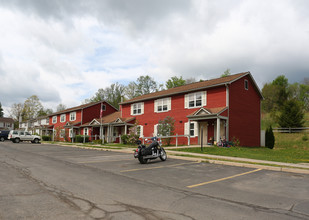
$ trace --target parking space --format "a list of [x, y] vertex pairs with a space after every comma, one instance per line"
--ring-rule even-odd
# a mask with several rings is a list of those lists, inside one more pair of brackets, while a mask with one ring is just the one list
[[74, 167], [79, 166], [93, 168], [111, 173], [116, 176], [120, 176], [140, 183], [144, 183], [158, 186], [183, 192], [186, 194], [195, 194], [226, 201], [237, 201], [237, 203], [254, 204], [254, 206], [281, 208], [285, 210], [296, 209], [307, 210], [309, 193], [308, 183], [309, 181], [309, 175], [271, 171], [253, 168], [238, 167], [169, 158], [164, 163], [159, 159], [150, 162], [146, 164], [141, 164], [133, 156], [133, 150], [131, 154], [114, 151], [76, 148], [75, 147], [27, 143], [15, 144], [8, 142], [0, 143], [0, 147], [5, 144], [9, 149], [43, 156], [55, 160], [60, 160], [66, 163], [74, 164]]

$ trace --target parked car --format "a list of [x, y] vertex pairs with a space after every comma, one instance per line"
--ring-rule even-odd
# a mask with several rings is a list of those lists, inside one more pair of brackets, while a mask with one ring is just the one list
[[2, 142], [6, 140], [8, 140], [8, 136], [10, 131], [6, 130], [0, 130], [0, 141], [2, 141]]
[[41, 137], [36, 135], [32, 135], [32, 134], [26, 131], [12, 130], [11, 130], [8, 136], [8, 139], [12, 141], [14, 143], [18, 143], [22, 141], [31, 141], [33, 143], [39, 143], [41, 141]]

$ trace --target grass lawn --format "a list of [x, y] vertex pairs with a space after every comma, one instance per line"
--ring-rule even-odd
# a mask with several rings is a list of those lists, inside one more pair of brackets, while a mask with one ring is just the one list
[[[229, 148], [215, 147], [205, 147], [202, 153], [200, 148], [196, 148], [174, 149], [180, 151], [218, 155], [235, 157], [255, 159], [272, 161], [294, 163], [309, 163], [309, 140], [303, 141], [304, 133], [285, 134], [275, 133], [275, 145], [274, 149], [270, 149], [263, 147], [233, 147]], [[309, 134], [307, 134], [308, 139], [309, 138]]]

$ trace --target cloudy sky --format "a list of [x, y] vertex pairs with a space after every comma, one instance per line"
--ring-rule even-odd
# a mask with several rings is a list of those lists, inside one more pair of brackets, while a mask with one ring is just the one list
[[0, 101], [5, 110], [5, 116], [8, 116], [9, 107], [14, 103], [22, 103], [33, 94], [38, 95], [44, 107], [55, 109], [58, 104], [62, 103], [69, 107], [81, 104], [84, 99], [92, 97], [99, 88], [104, 88], [115, 82], [126, 84], [142, 75], [149, 75], [162, 84], [172, 76], [180, 76], [184, 78], [209, 79], [218, 77], [228, 68], [234, 73], [250, 71], [261, 88], [266, 83], [283, 73], [292, 82], [300, 82], [309, 75], [309, 1], [305, 0], [171, 0], [20, 0], [0, 0]]

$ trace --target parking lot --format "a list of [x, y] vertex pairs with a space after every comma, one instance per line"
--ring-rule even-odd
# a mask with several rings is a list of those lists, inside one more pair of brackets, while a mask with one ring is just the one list
[[[142, 207], [147, 210], [152, 210], [153, 214], [144, 219], [163, 219], [167, 216], [172, 219], [205, 219], [206, 214], [211, 219], [237, 219], [241, 218], [260, 219], [309, 219], [309, 175], [270, 171], [261, 169], [229, 166], [169, 158], [164, 163], [158, 159], [142, 165], [130, 154], [114, 151], [87, 149], [53, 145], [3, 142], [0, 144], [1, 162], [16, 169], [26, 169], [32, 180], [46, 188], [53, 186], [53, 192], [60, 188], [68, 194], [72, 194], [102, 208], [101, 211], [105, 213], [98, 218], [107, 218], [107, 209], [102, 207], [113, 200], [120, 203]], [[146, 214], [140, 210], [133, 213], [145, 217]], [[128, 213], [123, 212], [122, 216], [128, 217]], [[94, 217], [92, 213], [87, 217]], [[130, 217], [126, 219], [136, 219]]]

